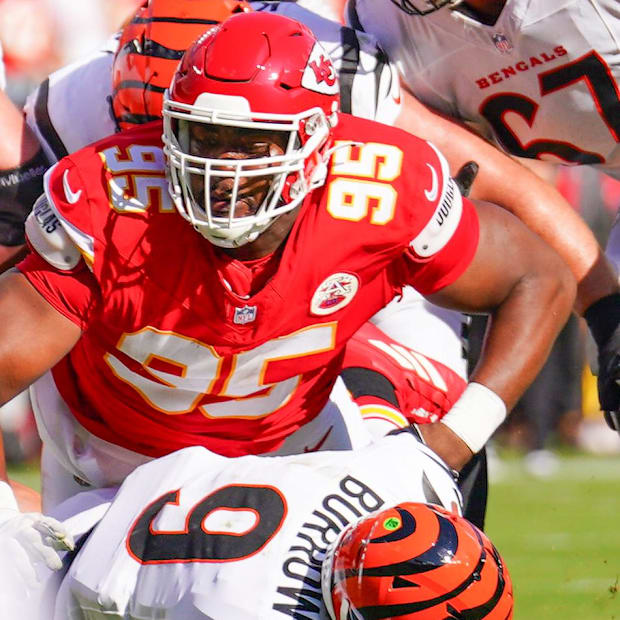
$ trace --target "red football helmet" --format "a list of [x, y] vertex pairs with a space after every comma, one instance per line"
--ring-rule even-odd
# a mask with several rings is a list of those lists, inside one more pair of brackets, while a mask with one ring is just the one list
[[[324, 157], [331, 141], [331, 129], [337, 123], [339, 107], [339, 89], [336, 73], [330, 58], [307, 27], [293, 19], [275, 14], [255, 12], [232, 16], [218, 27], [206, 33], [187, 51], [164, 99], [164, 143], [170, 174], [170, 190], [178, 210], [196, 229], [214, 244], [224, 247], [237, 247], [254, 240], [280, 215], [297, 207], [310, 190], [323, 184], [326, 176]], [[266, 142], [277, 133], [281, 146], [279, 153], [263, 150], [231, 156], [203, 156], [197, 147], [192, 148], [193, 134], [223, 131], [233, 131], [235, 136], [255, 136], [255, 143]], [[242, 204], [245, 190], [253, 181], [265, 183], [268, 178], [268, 189], [250, 214]], [[212, 196], [214, 184], [228, 183], [225, 198]], [[218, 201], [225, 201], [225, 208], [215, 209], [214, 204]]]
[[390, 0], [396, 5], [405, 12], [410, 15], [425, 15], [435, 11], [444, 6], [449, 5], [453, 6], [459, 4], [463, 0]]
[[322, 569], [322, 590], [326, 607], [331, 620], [371, 620], [395, 618], [402, 620], [445, 620], [452, 618], [507, 620], [512, 619], [513, 602], [512, 583], [502, 558], [485, 534], [465, 519], [435, 505], [407, 502], [392, 508], [373, 513], [345, 530], [327, 552]]
[[119, 129], [125, 129], [162, 117], [163, 92], [169, 85], [183, 53], [205, 30], [220, 23], [232, 14], [251, 11], [250, 5], [244, 0], [148, 0], [142, 4], [124, 26], [113, 65], [113, 85], [112, 108]]

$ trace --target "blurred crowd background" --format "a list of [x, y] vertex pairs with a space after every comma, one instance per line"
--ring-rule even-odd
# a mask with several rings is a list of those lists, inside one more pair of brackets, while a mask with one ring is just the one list
[[[583, 321], [573, 316], [566, 325], [545, 367], [508, 420], [497, 433], [492, 444], [499, 455], [504, 448], [522, 453], [526, 468], [533, 476], [551, 476], [560, 464], [555, 454], [562, 450], [579, 450], [595, 453], [620, 453], [620, 437], [607, 429], [598, 406], [595, 379], [590, 372], [588, 360], [591, 347]], [[8, 94], [20, 107], [29, 92], [52, 71], [99, 48], [124, 22], [139, 4], [138, 0], [0, 0], [0, 38], [4, 51]], [[620, 203], [620, 184], [585, 167], [557, 169], [545, 166], [541, 172], [551, 180], [589, 224], [603, 246]], [[0, 426], [4, 435], [8, 461], [18, 462], [38, 459], [40, 446], [27, 394], [24, 393], [0, 409]], [[321, 0], [304, 0], [307, 7]]]
[[[536, 476], [551, 476], [560, 465], [555, 453], [564, 449], [604, 454], [620, 454], [620, 437], [608, 428], [599, 409], [596, 380], [590, 369], [596, 358], [596, 347], [588, 331], [584, 320], [573, 314], [560, 334], [544, 367], [504, 425], [498, 430], [494, 443], [499, 447], [513, 448], [523, 453], [527, 471]], [[547, 176], [590, 226], [602, 246], [605, 247], [610, 228], [620, 208], [620, 183], [587, 167], [548, 166], [541, 173]]]

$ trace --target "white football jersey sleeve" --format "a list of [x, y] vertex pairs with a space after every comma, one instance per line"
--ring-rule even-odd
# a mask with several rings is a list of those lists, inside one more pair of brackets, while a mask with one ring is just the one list
[[351, 24], [374, 35], [398, 68], [404, 81], [418, 99], [439, 111], [478, 126], [503, 149], [517, 156], [543, 159], [557, 163], [592, 165], [620, 179], [620, 4], [615, 0], [595, 0], [580, 2], [569, 0], [508, 0], [494, 25], [483, 24], [466, 14], [461, 6], [453, 10], [446, 7], [421, 17], [408, 15], [389, 0], [349, 0], [347, 16]]
[[321, 612], [320, 569], [326, 547], [346, 525], [375, 510], [407, 500], [439, 504], [458, 513], [461, 498], [448, 468], [407, 431], [386, 437], [367, 447], [354, 451], [311, 453], [286, 457], [244, 457], [233, 459], [218, 456], [200, 447], [188, 448], [139, 467], [123, 484], [112, 505], [71, 564], [57, 600], [55, 620], [101, 617], [182, 620], [210, 618], [231, 620], [255, 618], [272, 619], [294, 617], [318, 620]]
[[50, 74], [27, 99], [24, 109], [27, 123], [36, 135], [50, 161], [54, 162], [92, 142], [111, 134], [116, 130], [109, 101], [112, 87], [112, 64], [117, 43], [116, 35], [108, 41], [103, 49]]

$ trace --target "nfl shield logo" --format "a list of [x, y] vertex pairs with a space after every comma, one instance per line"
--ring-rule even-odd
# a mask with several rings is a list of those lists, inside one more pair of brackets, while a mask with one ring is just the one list
[[506, 36], [501, 33], [496, 33], [492, 35], [492, 39], [496, 48], [502, 53], [508, 53], [512, 51], [513, 47], [511, 43]]
[[250, 306], [246, 305], [241, 308], [235, 308], [234, 316], [233, 320], [235, 324], [246, 324], [255, 320], [256, 316], [256, 306]]

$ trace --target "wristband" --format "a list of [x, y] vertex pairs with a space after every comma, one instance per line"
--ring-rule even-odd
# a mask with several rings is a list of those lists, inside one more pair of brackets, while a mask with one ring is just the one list
[[6, 482], [0, 480], [0, 510], [5, 510], [7, 509], [12, 510], [19, 511], [17, 501], [14, 493], [10, 485]]
[[591, 333], [597, 345], [600, 347], [606, 344], [613, 334], [620, 323], [620, 293], [614, 293], [599, 299], [587, 308], [583, 315], [587, 323]]
[[475, 453], [481, 450], [492, 435], [505, 419], [507, 414], [506, 406], [502, 399], [494, 392], [482, 384], [473, 382], [468, 384], [463, 393], [440, 422], [448, 427]]
[[0, 244], [7, 246], [15, 246], [24, 244], [24, 222], [35, 201], [43, 192], [43, 176], [50, 164], [43, 152], [40, 148], [33, 158], [13, 169], [0, 169]]

